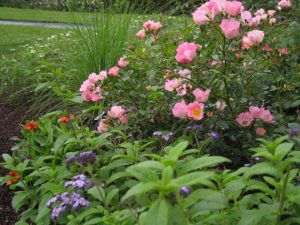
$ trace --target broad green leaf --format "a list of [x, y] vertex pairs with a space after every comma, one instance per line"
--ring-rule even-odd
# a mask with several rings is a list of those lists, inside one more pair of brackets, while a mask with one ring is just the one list
[[196, 170], [197, 170], [208, 167], [213, 167], [221, 163], [228, 162], [230, 162], [231, 161], [223, 157], [217, 156], [203, 156], [203, 157], [185, 162], [180, 170], [180, 174], [184, 174], [191, 171]]
[[278, 145], [276, 149], [275, 150], [275, 156], [278, 161], [281, 161], [292, 149], [294, 144], [292, 143], [283, 143], [279, 145]]
[[157, 175], [154, 171], [149, 168], [144, 167], [140, 167], [137, 165], [135, 165], [128, 168], [127, 171], [128, 172], [133, 176], [139, 180], [143, 182], [156, 181], [159, 179]]
[[[38, 214], [36, 220], [36, 222], [40, 222], [42, 220], [45, 225], [50, 223], [50, 217], [51, 209], [47, 208], [46, 205], [47, 201], [52, 197], [52, 194], [48, 194], [50, 193], [47, 194], [43, 196], [39, 205]], [[46, 217], [48, 218], [45, 218]]]
[[14, 163], [14, 159], [8, 154], [2, 154], [2, 157], [7, 164], [13, 164]]
[[183, 204], [185, 208], [189, 208], [190, 207], [201, 200], [202, 200], [208, 197], [209, 196], [219, 196], [221, 193], [218, 191], [213, 190], [209, 189], [204, 189], [204, 188], [202, 189], [198, 189], [192, 192], [188, 197], [183, 200]]
[[173, 171], [172, 167], [168, 166], [169, 167], [164, 168], [162, 176], [162, 181], [164, 185], [167, 185], [172, 180], [173, 176]]
[[115, 189], [114, 189], [107, 194], [106, 201], [107, 204], [110, 204], [111, 200], [119, 193], [119, 189], [117, 188]]
[[172, 160], [177, 161], [179, 157], [180, 157], [182, 153], [187, 147], [189, 143], [186, 141], [185, 141], [178, 143], [178, 144], [170, 149], [166, 158], [168, 158], [168, 160]]
[[163, 198], [162, 198], [155, 201], [149, 210], [140, 221], [141, 225], [168, 225], [169, 207], [169, 205], [167, 201]]
[[227, 184], [224, 190], [224, 194], [230, 199], [232, 199], [237, 200], [240, 195], [242, 191], [245, 187], [246, 186], [246, 182], [242, 179], [237, 179], [227, 183]]
[[[101, 218], [94, 218], [83, 224], [84, 225], [92, 225], [97, 224], [98, 225], [103, 224], [104, 221], [107, 221], [108, 217], [107, 219], [105, 216]], [[106, 224], [105, 222], [104, 224]]]
[[111, 174], [113, 175], [109, 177], [107, 181], [107, 184], [109, 184], [123, 177], [127, 177], [131, 175], [127, 172], [119, 172], [117, 173]]
[[140, 183], [134, 186], [130, 189], [127, 192], [122, 198], [122, 201], [124, 201], [129, 198], [135, 195], [137, 195], [151, 191], [157, 188], [157, 183], [153, 182], [148, 182], [146, 183]]
[[135, 165], [135, 166], [153, 169], [158, 170], [163, 170], [164, 168], [164, 166], [160, 162], [152, 160], [148, 160], [143, 162], [142, 162]]
[[57, 154], [62, 152], [60, 151], [63, 145], [64, 145], [68, 138], [70, 138], [70, 134], [68, 133], [64, 133], [64, 134], [57, 138], [55, 142], [54, 143], [53, 147], [53, 151], [56, 155]]
[[88, 193], [92, 195], [93, 197], [102, 202], [105, 201], [105, 193], [102, 187], [98, 186], [95, 186], [93, 187], [88, 190]]
[[276, 177], [278, 176], [278, 172], [277, 170], [271, 163], [267, 162], [264, 162], [256, 164], [248, 169], [248, 171], [246, 171], [244, 175], [246, 178], [247, 179], [253, 176], [258, 175], [266, 174], [269, 175]]
[[18, 191], [20, 192], [16, 192], [16, 193], [12, 200], [12, 206], [17, 212], [26, 202], [26, 201], [30, 196], [31, 195], [30, 192], [22, 191]]
[[211, 178], [214, 174], [214, 172], [194, 172], [182, 176], [172, 180], [171, 183], [172, 187], [173, 185], [177, 187], [187, 186], [195, 184], [203, 183], [205, 184], [209, 178]]
[[259, 190], [266, 194], [267, 194], [274, 197], [275, 196], [275, 192], [271, 189], [270, 189], [268, 185], [262, 182], [255, 180], [250, 180], [248, 184], [247, 185], [246, 191], [247, 189], [247, 191], [252, 190]]

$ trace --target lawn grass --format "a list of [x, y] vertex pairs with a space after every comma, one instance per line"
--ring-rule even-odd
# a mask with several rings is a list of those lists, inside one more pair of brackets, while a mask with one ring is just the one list
[[0, 7], [0, 19], [7, 20], [11, 20], [32, 21], [52, 22], [56, 22], [73, 23], [74, 21], [74, 16], [77, 17], [84, 17], [86, 21], [87, 20], [91, 17], [91, 14], [83, 12], [72, 12], [54, 11], [35, 9], [22, 9], [16, 8]]
[[2, 25], [0, 25], [0, 32], [1, 36], [0, 41], [0, 55], [4, 55], [10, 52], [10, 49], [17, 49], [19, 45], [20, 46], [25, 44], [30, 43], [40, 38], [45, 38], [55, 34], [61, 33], [63, 29], [50, 28], [46, 28], [27, 26]]

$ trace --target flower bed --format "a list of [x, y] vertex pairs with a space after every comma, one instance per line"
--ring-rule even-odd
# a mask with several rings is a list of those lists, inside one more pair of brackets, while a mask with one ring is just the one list
[[[299, 150], [299, 125], [295, 121], [296, 115], [286, 118], [287, 114], [280, 105], [280, 98], [289, 94], [282, 86], [293, 88], [285, 73], [291, 49], [277, 45], [277, 34], [281, 31], [292, 6], [289, 0], [279, 1], [277, 9], [259, 9], [252, 15], [239, 1], [212, 0], [202, 5], [192, 14], [193, 20], [184, 21], [185, 26], [174, 30], [171, 22], [147, 20], [136, 34], [137, 41], [129, 47], [126, 53], [112, 68], [103, 68], [90, 74], [80, 87], [80, 95], [72, 99], [82, 104], [82, 111], [71, 113], [67, 109], [44, 115], [36, 121], [29, 121], [22, 128], [23, 139], [15, 146], [13, 155], [4, 154], [4, 166], [12, 172], [0, 180], [16, 190], [13, 205], [16, 210], [25, 209], [20, 218], [20, 224], [50, 224], [51, 220], [58, 224], [139, 224], [143, 225], [226, 224], [277, 224], [297, 224], [299, 220]], [[98, 114], [90, 128], [86, 122], [92, 111]], [[291, 105], [297, 105], [294, 100]]]

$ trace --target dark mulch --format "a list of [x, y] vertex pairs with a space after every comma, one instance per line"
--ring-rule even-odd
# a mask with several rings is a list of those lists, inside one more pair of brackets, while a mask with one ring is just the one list
[[[19, 127], [23, 120], [25, 115], [26, 109], [20, 109], [16, 110], [16, 107], [9, 105], [5, 105], [1, 104], [0, 107], [0, 155], [1, 155], [0, 159], [1, 163], [3, 161], [2, 156], [3, 153], [10, 153], [10, 150], [14, 143], [10, 138], [14, 136], [20, 136]], [[14, 194], [9, 190], [7, 186], [3, 185], [4, 186], [0, 186], [0, 225], [14, 225], [18, 218], [18, 215], [14, 211], [11, 205], [11, 201]], [[0, 167], [0, 176], [6, 175], [8, 171], [2, 167]], [[0, 97], [0, 102], [3, 103], [3, 98]]]

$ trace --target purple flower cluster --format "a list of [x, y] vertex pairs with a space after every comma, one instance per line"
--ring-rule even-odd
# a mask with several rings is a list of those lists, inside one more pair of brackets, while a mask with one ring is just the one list
[[192, 131], [200, 129], [202, 126], [200, 125], [190, 125], [186, 127], [185, 130], [188, 131]]
[[173, 132], [168, 132], [167, 134], [163, 135], [164, 134], [160, 131], [155, 131], [153, 134], [153, 136], [157, 136], [162, 138], [161, 139], [165, 141], [169, 141], [172, 137], [174, 134]]
[[88, 180], [86, 176], [82, 174], [81, 175], [75, 176], [73, 177], [71, 181], [66, 182], [64, 186], [66, 187], [66, 188], [71, 186], [72, 187], [76, 190], [76, 189], [80, 189], [84, 190], [91, 187], [92, 185], [93, 187], [93, 182]]
[[289, 135], [293, 137], [298, 135], [300, 132], [299, 133], [300, 129], [300, 128], [292, 128], [290, 131]]
[[48, 208], [52, 208], [52, 205], [59, 201], [61, 202], [58, 206], [54, 207], [52, 211], [51, 218], [52, 220], [56, 220], [60, 215], [70, 209], [70, 210], [75, 211], [79, 210], [81, 208], [88, 208], [90, 203], [89, 202], [89, 201], [83, 198], [78, 192], [74, 192], [70, 193], [65, 192], [61, 194], [54, 197], [48, 201], [46, 205]]
[[90, 164], [96, 163], [95, 162], [97, 158], [96, 154], [94, 152], [88, 151], [90, 152], [84, 152], [79, 154], [78, 156], [74, 156], [68, 157], [66, 163], [67, 167], [68, 167], [72, 164], [76, 162], [80, 164], [82, 166], [88, 166]]
[[185, 197], [189, 196], [190, 192], [190, 188], [187, 186], [183, 186], [180, 190], [180, 194]]
[[208, 137], [209, 136], [214, 140], [218, 140], [219, 138], [219, 134], [217, 132], [213, 131], [212, 131], [208, 133]]

